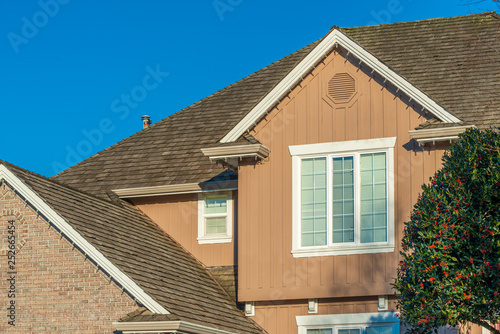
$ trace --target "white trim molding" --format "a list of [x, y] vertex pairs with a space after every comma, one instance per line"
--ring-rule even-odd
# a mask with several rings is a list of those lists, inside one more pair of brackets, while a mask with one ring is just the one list
[[202, 153], [209, 158], [211, 162], [216, 161], [220, 161], [234, 168], [238, 167], [240, 161], [244, 159], [251, 159], [255, 161], [260, 161], [268, 157], [270, 153], [270, 149], [265, 146], [261, 144], [252, 144], [250, 145], [241, 145], [207, 148], [201, 149]]
[[[290, 146], [289, 150], [292, 157], [292, 249], [293, 258], [356, 254], [381, 253], [394, 252], [395, 246], [394, 213], [394, 149], [397, 137], [384, 138], [305, 145]], [[387, 242], [360, 243], [358, 231], [360, 226], [355, 220], [355, 242], [335, 244], [331, 242], [331, 207], [327, 204], [327, 244], [323, 246], [317, 246], [303, 247], [301, 241], [301, 161], [305, 158], [327, 158], [327, 170], [332, 170], [331, 158], [345, 154], [353, 156], [355, 165], [359, 158], [359, 154], [374, 153], [382, 152], [386, 153], [387, 183]], [[327, 203], [331, 203], [332, 193], [332, 178], [327, 172]], [[359, 217], [359, 195], [355, 195], [355, 216]], [[359, 168], [355, 167], [355, 173], [354, 180], [359, 179]]]
[[155, 196], [170, 195], [183, 194], [219, 191], [237, 190], [238, 184], [238, 180], [232, 180], [230, 181], [219, 181], [199, 183], [175, 184], [171, 185], [147, 187], [133, 188], [119, 189], [113, 190], [118, 197], [123, 198], [150, 197]]
[[473, 125], [469, 125], [467, 126], [461, 126], [440, 128], [413, 130], [409, 131], [410, 137], [415, 140], [420, 144], [440, 142], [457, 140], [459, 138], [459, 134], [464, 133], [467, 129], [476, 127]]
[[284, 78], [225, 136], [221, 139], [220, 143], [234, 142], [260, 119], [288, 92], [327, 54], [337, 45], [340, 45], [366, 65], [378, 73], [427, 110], [444, 122], [449, 123], [459, 123], [459, 119], [447, 111], [433, 100], [366, 50], [343, 33], [337, 29], [334, 29]]
[[0, 167], [0, 180], [4, 180], [11, 186], [46, 218], [70, 240], [90, 258], [103, 270], [109, 274], [112, 278], [150, 311], [154, 313], [165, 314], [170, 314], [167, 310], [157, 302], [130, 278], [118, 268], [90, 243], [55, 211], [40, 197], [29, 187], [5, 166], [3, 163]]
[[399, 334], [400, 328], [400, 320], [395, 312], [380, 312], [378, 313], [369, 313], [347, 314], [316, 315], [296, 316], [296, 322], [299, 330], [298, 334], [307, 334], [307, 329], [324, 328], [349, 327], [356, 327], [361, 328], [373, 325], [383, 325], [392, 326], [392, 334]]
[[380, 138], [363, 140], [359, 140], [335, 142], [290, 146], [289, 151], [291, 156], [310, 155], [315, 155], [335, 153], [340, 153], [356, 151], [363, 151], [379, 149], [387, 149], [395, 147], [396, 137], [390, 137], [386, 138]]
[[178, 333], [203, 334], [233, 334], [235, 333], [215, 328], [192, 323], [183, 321], [153, 321], [151, 322], [115, 322], [113, 325], [117, 331], [121, 331], [124, 334], [132, 334], [155, 333], [163, 333], [167, 332]]
[[232, 158], [237, 157], [237, 158], [254, 157], [258, 157], [259, 159], [263, 159], [269, 156], [270, 152], [269, 148], [261, 144], [253, 144], [249, 145], [243, 145], [227, 146], [201, 149], [202, 153], [206, 156], [213, 160]]
[[[233, 236], [232, 229], [233, 231], [233, 215], [234, 217], [232, 191], [226, 191], [228, 192], [206, 193], [200, 193], [198, 196], [198, 237], [197, 239], [199, 244], [207, 244], [230, 243], [232, 242]], [[226, 214], [218, 215], [217, 216], [224, 217], [226, 220], [226, 234], [222, 235], [207, 235], [205, 229], [205, 218], [207, 218], [205, 211], [205, 200], [211, 196], [222, 196], [226, 198], [226, 202], [227, 204], [226, 208], [227, 210]]]

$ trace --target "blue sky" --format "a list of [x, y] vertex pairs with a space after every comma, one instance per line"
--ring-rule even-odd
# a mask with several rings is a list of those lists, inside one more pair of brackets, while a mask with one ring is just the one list
[[301, 1], [221, 0], [185, 1], [150, 0], [86, 0], [9, 0], [0, 2], [0, 119], [1, 125], [0, 158], [48, 177], [142, 129], [141, 116], [147, 114], [156, 122], [249, 74], [325, 35], [332, 26], [358, 26], [469, 14], [498, 9], [494, 0], [477, 1], [459, 0], [452, 1], [400, 0], [364, 1], [317, 0]]

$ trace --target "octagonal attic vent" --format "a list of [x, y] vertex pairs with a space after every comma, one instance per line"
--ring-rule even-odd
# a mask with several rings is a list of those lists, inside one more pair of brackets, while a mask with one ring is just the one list
[[328, 83], [328, 95], [336, 102], [346, 102], [352, 98], [356, 91], [356, 83], [354, 78], [347, 73], [336, 73]]

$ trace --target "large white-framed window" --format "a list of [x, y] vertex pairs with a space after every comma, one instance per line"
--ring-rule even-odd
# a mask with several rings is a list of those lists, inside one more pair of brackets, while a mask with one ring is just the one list
[[298, 329], [298, 334], [399, 334], [400, 330], [400, 322], [395, 312], [384, 312], [382, 313], [341, 314], [335, 315], [320, 315], [298, 316], [296, 318]]
[[198, 199], [198, 244], [232, 243], [233, 211], [233, 206], [232, 191], [227, 192], [220, 192], [200, 193]]
[[374, 139], [292, 146], [288, 147], [292, 156], [293, 172], [292, 188], [293, 194], [293, 247], [292, 252], [294, 257], [302, 257], [389, 252], [394, 252], [394, 149], [396, 137]]

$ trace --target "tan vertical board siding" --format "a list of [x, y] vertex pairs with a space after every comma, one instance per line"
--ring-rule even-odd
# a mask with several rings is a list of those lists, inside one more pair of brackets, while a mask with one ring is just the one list
[[[296, 316], [308, 315], [307, 306], [307, 300], [294, 300], [281, 303], [260, 302], [255, 305], [255, 317], [251, 317], [270, 334], [298, 334], [298, 328], [296, 322]], [[317, 315], [338, 314], [367, 313], [378, 312], [377, 303], [375, 298], [360, 300], [345, 299], [335, 300], [320, 300], [318, 307], [318, 311]], [[389, 302], [389, 311], [396, 311], [396, 301], [391, 299]]]
[[[113, 322], [117, 322], [120, 318], [137, 309], [138, 305], [113, 282], [87, 259], [53, 228], [48, 228], [48, 223], [40, 218], [25, 202], [4, 185], [0, 187], [0, 270], [0, 307], [3, 311], [0, 323], [0, 333], [112, 333], [114, 329]], [[7, 261], [8, 242], [7, 235], [8, 220], [15, 220], [17, 248], [15, 260], [15, 296], [8, 297], [10, 272]], [[12, 300], [16, 303], [15, 326], [8, 325], [7, 310]]]
[[[445, 147], [437, 149], [414, 150], [408, 132], [427, 119], [414, 110], [411, 104], [401, 100], [397, 93], [389, 90], [367, 74], [340, 55], [332, 53], [299, 85], [250, 132], [261, 142], [272, 150], [270, 157], [259, 163], [247, 163], [240, 166], [239, 174], [240, 212], [239, 279], [239, 300], [244, 301], [255, 301], [339, 297], [393, 294], [390, 284], [394, 279], [399, 258], [399, 240], [394, 253], [333, 256], [314, 258], [292, 258], [292, 162], [288, 149], [290, 145], [387, 137], [397, 137], [395, 152], [395, 236], [398, 241], [403, 234], [403, 222], [408, 219], [413, 205], [417, 198], [422, 182], [427, 181], [440, 165], [440, 158]], [[327, 83], [335, 74], [348, 72], [356, 81], [357, 91], [350, 100], [338, 104], [327, 96]]]
[[[230, 266], [235, 265], [234, 246], [234, 233], [233, 236], [233, 242], [220, 244], [206, 244], [200, 245], [197, 240], [198, 236], [198, 194], [184, 194], [182, 195], [176, 195], [136, 198], [132, 200], [134, 204], [148, 216], [167, 233], [171, 236], [199, 260], [208, 267], [217, 266]], [[237, 192], [233, 191], [233, 199], [237, 197]], [[233, 219], [233, 233], [234, 231], [234, 225], [235, 219]]]

